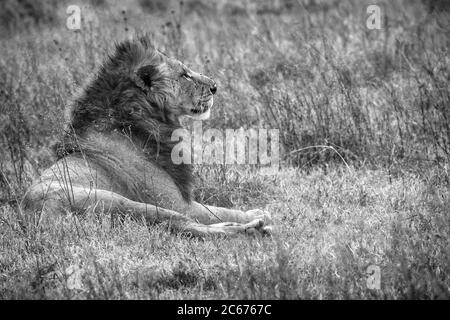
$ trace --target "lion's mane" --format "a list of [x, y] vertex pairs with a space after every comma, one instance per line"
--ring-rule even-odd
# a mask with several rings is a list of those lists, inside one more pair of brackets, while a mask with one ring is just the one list
[[[157, 51], [145, 36], [138, 40], [132, 41], [126, 41], [116, 45], [114, 53], [108, 57], [93, 80], [85, 87], [81, 94], [72, 104], [65, 133], [60, 140], [54, 147], [58, 160], [68, 155], [79, 155], [99, 166], [107, 172], [117, 177], [123, 187], [127, 188], [127, 193], [138, 195], [142, 187], [133, 183], [127, 175], [126, 171], [121, 169], [124, 165], [108, 150], [107, 146], [92, 143], [88, 136], [102, 133], [119, 132], [131, 138], [134, 143], [142, 147], [147, 160], [152, 162], [163, 169], [171, 176], [185, 200], [191, 201], [192, 177], [192, 169], [190, 165], [182, 164], [176, 166], [171, 159], [171, 152], [175, 142], [171, 141], [172, 132], [176, 129], [181, 127], [177, 117], [171, 117], [174, 106], [170, 105], [170, 98], [173, 93], [163, 64], [159, 59]], [[137, 76], [144, 81], [145, 89], [136, 82]]]

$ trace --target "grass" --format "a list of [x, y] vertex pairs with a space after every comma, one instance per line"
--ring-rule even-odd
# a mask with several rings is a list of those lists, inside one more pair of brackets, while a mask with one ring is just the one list
[[[0, 299], [186, 299], [191, 298], [272, 299], [450, 299], [450, 214], [450, 176], [449, 77], [447, 8], [436, 1], [380, 2], [387, 19], [382, 30], [365, 29], [365, 2], [302, 1], [258, 2], [220, 1], [213, 3], [202, 1], [171, 2], [168, 8], [159, 1], [128, 0], [115, 5], [102, 1], [83, 1], [84, 18], [81, 30], [75, 32], [65, 29], [65, 2], [54, 8], [51, 1], [37, 8], [25, 1], [8, 1], [8, 10], [21, 13], [2, 19], [0, 58], [0, 153]], [[273, 239], [188, 239], [168, 232], [167, 225], [147, 226], [142, 222], [91, 213], [81, 216], [69, 212], [41, 229], [22, 228], [17, 204], [34, 176], [53, 161], [51, 146], [59, 137], [65, 107], [115, 42], [137, 32], [150, 31], [161, 49], [188, 62], [194, 68], [213, 76], [220, 86], [212, 119], [203, 127], [228, 128], [251, 127], [279, 128], [283, 159], [280, 171], [275, 176], [260, 176], [258, 168], [239, 166], [198, 166], [195, 198], [205, 203], [244, 209], [263, 207], [272, 213], [276, 228]], [[381, 289], [370, 289], [367, 285], [369, 266], [380, 267]]]
[[[448, 298], [449, 253], [448, 238], [450, 232], [448, 210], [450, 199], [447, 188], [416, 174], [404, 172], [401, 176], [392, 177], [384, 170], [348, 170], [342, 166], [326, 170], [314, 169], [308, 174], [295, 169], [287, 169], [265, 181], [258, 174], [248, 175], [240, 181], [227, 181], [234, 191], [228, 190], [227, 199], [243, 199], [252, 191], [250, 206], [261, 201], [270, 203], [266, 206], [274, 215], [276, 230], [273, 239], [253, 239], [249, 238], [200, 240], [183, 238], [169, 233], [165, 225], [147, 227], [139, 221], [116, 221], [109, 215], [96, 216], [90, 213], [84, 219], [73, 215], [64, 216], [42, 230], [21, 230], [13, 209], [6, 207], [2, 208], [2, 220], [0, 297], [4, 299], [18, 298], [117, 299], [171, 299], [214, 298], [241, 299], [356, 298], [361, 299]], [[367, 268], [371, 265], [379, 266], [381, 271], [381, 290], [371, 290], [367, 286]], [[258, 192], [246, 188], [248, 183], [265, 187]], [[436, 179], [441, 175], [436, 172], [428, 172], [427, 178]], [[221, 177], [211, 175], [211, 184]]]

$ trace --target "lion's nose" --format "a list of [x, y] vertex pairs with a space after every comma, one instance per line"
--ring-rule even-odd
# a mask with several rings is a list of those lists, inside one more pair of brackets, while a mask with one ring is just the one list
[[210, 92], [214, 95], [217, 91], [217, 86], [214, 82], [214, 85], [210, 88]]

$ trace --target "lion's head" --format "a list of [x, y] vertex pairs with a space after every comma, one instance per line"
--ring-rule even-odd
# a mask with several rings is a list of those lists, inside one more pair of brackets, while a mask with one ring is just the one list
[[[165, 54], [149, 46], [145, 40], [141, 39], [142, 47], [143, 51], [154, 50], [151, 54], [151, 61], [144, 60], [134, 68], [132, 78], [135, 82], [148, 96], [151, 99], [160, 92], [165, 92], [166, 105], [174, 116], [186, 116], [201, 120], [209, 118], [212, 105], [213, 105], [213, 96], [217, 90], [217, 85], [212, 79], [202, 74], [195, 72], [179, 61], [169, 57]], [[166, 88], [170, 88], [171, 92], [167, 95]], [[155, 65], [154, 60], [159, 62]]]
[[140, 127], [145, 131], [145, 120], [152, 119], [164, 124], [176, 124], [181, 116], [186, 116], [201, 120], [209, 118], [214, 96], [217, 90], [216, 82], [206, 76], [189, 69], [186, 65], [175, 59], [170, 57], [156, 49], [147, 37], [142, 37], [136, 40], [128, 40], [116, 45], [115, 50], [101, 67], [97, 75], [84, 90], [82, 96], [76, 100], [70, 111], [69, 122], [76, 133], [80, 134], [88, 128], [94, 127], [99, 131], [108, 131], [125, 127]]

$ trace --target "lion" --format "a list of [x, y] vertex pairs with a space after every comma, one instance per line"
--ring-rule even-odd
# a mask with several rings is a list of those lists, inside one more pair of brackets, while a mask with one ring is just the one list
[[211, 78], [190, 69], [184, 64], [158, 50], [147, 36], [115, 44], [115, 50], [107, 58], [95, 76], [73, 102], [69, 109], [67, 128], [59, 141], [54, 147], [57, 160], [35, 180], [27, 191], [21, 204], [24, 212], [37, 224], [68, 211], [77, 213], [92, 210], [100, 213], [106, 211], [120, 216], [129, 215], [137, 219], [143, 219], [150, 224], [166, 221], [173, 231], [201, 237], [213, 235], [270, 234], [270, 214], [260, 209], [242, 211], [201, 204], [192, 199], [193, 182], [192, 167], [187, 164], [174, 164], [171, 160], [171, 151], [176, 142], [171, 141], [172, 132], [181, 127], [182, 117], [204, 120], [209, 118], [217, 85]]

